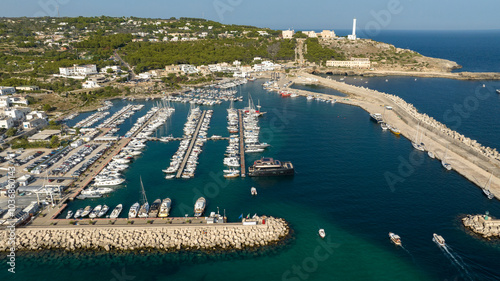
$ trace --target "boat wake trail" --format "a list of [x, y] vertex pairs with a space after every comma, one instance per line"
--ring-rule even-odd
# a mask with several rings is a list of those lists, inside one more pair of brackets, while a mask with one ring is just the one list
[[403, 246], [400, 247], [412, 258], [413, 263], [417, 264], [416, 263], [415, 259], [414, 257], [409, 250], [408, 250]]
[[457, 253], [447, 245], [441, 246], [438, 245], [444, 254], [459, 271], [462, 277], [466, 280], [474, 280], [471, 275], [471, 274], [468, 269], [469, 268], [468, 266], [463, 260], [458, 253]]

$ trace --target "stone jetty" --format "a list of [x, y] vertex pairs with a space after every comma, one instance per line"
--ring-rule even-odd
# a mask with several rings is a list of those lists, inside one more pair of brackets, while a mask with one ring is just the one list
[[[287, 222], [282, 219], [264, 216], [255, 218], [256, 225], [245, 225], [239, 223], [188, 225], [135, 226], [131, 225], [121, 226], [82, 226], [46, 227], [40, 228], [34, 227], [20, 228], [16, 229], [16, 250], [34, 251], [48, 249], [58, 249], [72, 251], [78, 250], [127, 251], [143, 249], [155, 249], [168, 251], [189, 250], [189, 249], [206, 251], [227, 250], [242, 250], [276, 244], [285, 239], [289, 236], [290, 230]], [[0, 251], [6, 251], [11, 247], [8, 243], [8, 231], [3, 231], [0, 235]]]
[[[450, 164], [454, 170], [483, 189], [487, 185], [490, 175], [493, 175], [489, 189], [497, 199], [500, 199], [500, 154], [496, 149], [484, 146], [472, 139], [449, 128], [432, 117], [420, 112], [410, 103], [395, 95], [381, 92], [361, 86], [355, 86], [303, 72], [299, 72], [295, 79], [291, 79], [294, 83], [303, 84], [317, 83], [349, 95], [345, 98], [335, 97], [338, 102], [358, 106], [370, 113], [384, 113], [384, 121], [400, 130], [402, 135], [413, 141], [418, 129], [426, 150], [434, 153], [435, 157], [442, 160], [446, 153], [446, 162]], [[491, 95], [496, 95], [493, 89], [485, 87], [478, 90], [470, 97], [479, 100]], [[332, 95], [316, 93], [302, 90], [290, 89], [292, 91], [305, 96], [309, 95], [332, 99]], [[386, 110], [386, 106], [391, 106], [393, 110]]]
[[494, 238], [492, 237], [500, 238], [500, 219], [494, 219], [486, 215], [468, 215], [462, 219], [464, 226], [470, 229], [477, 234], [481, 235], [485, 238]]

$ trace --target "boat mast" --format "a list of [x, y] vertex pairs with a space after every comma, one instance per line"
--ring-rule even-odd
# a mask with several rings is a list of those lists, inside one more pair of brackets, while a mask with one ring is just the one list
[[147, 199], [143, 184], [142, 180], [142, 176], [140, 176], [140, 180], [142, 192], [142, 202], [143, 200], [142, 204], [144, 204], [148, 202]]

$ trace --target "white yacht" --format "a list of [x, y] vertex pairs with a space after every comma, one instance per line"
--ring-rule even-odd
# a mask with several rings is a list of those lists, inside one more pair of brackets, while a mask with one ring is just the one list
[[74, 219], [77, 219], [81, 217], [84, 209], [83, 208], [79, 208], [75, 213], [74, 215]]
[[93, 184], [96, 186], [114, 186], [122, 184], [124, 181], [125, 183], [125, 179], [121, 178], [111, 178], [107, 180], [98, 181]]
[[203, 213], [205, 209], [206, 205], [206, 200], [204, 197], [200, 197], [196, 202], [194, 208], [194, 212], [195, 212], [194, 216], [196, 217], [200, 217]]
[[123, 206], [124, 205], [120, 204], [115, 207], [110, 215], [110, 218], [114, 219], [118, 218], [118, 217], [122, 211], [123, 210]]
[[98, 205], [90, 212], [89, 217], [90, 218], [96, 218], [101, 210], [102, 206], [100, 205]]
[[171, 207], [171, 199], [169, 198], [167, 198], [163, 200], [161, 204], [159, 214], [158, 212], [158, 217], [162, 218], [170, 216], [169, 215], [169, 214]]
[[109, 207], [107, 205], [103, 205], [97, 216], [100, 217], [101, 217], [105, 216], [108, 211], [109, 211]]
[[136, 218], [138, 214], [140, 206], [141, 205], [137, 202], [133, 204], [129, 210], [128, 216], [129, 220], [131, 218]]

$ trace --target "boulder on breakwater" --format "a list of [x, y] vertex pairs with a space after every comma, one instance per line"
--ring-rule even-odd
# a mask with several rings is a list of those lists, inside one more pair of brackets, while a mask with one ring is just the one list
[[[260, 223], [255, 225], [243, 225], [238, 223], [224, 224], [215, 224], [199, 226], [190, 225], [182, 226], [177, 225], [140, 227], [128, 226], [82, 227], [77, 226], [73, 227], [22, 228], [16, 229], [16, 250], [22, 250], [33, 251], [45, 249], [61, 249], [70, 251], [81, 250], [124, 251], [142, 249], [156, 249], [168, 251], [177, 251], [183, 249], [205, 250], [209, 251], [218, 250], [241, 250], [275, 244], [287, 238], [290, 232], [288, 224], [285, 220], [271, 217], [260, 217], [255, 220], [261, 222], [265, 218], [265, 224]], [[4, 231], [0, 236], [0, 251], [6, 251], [11, 247], [8, 243], [8, 232]]]
[[468, 228], [474, 232], [486, 238], [491, 238], [495, 237], [500, 238], [500, 219], [494, 219], [486, 215], [468, 215], [462, 219], [464, 226]]

